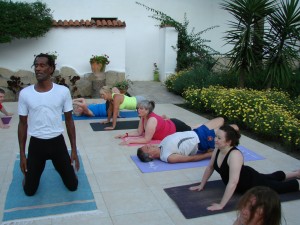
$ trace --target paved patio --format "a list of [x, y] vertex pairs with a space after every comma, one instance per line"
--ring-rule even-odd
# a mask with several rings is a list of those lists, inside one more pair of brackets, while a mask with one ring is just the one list
[[[163, 188], [195, 183], [200, 181], [205, 167], [146, 174], [141, 173], [129, 157], [137, 152], [135, 147], [120, 146], [118, 141], [114, 136], [125, 131], [93, 132], [88, 122], [95, 122], [95, 120], [84, 120], [75, 122], [77, 135], [77, 144], [89, 182], [91, 186], [98, 208], [103, 213], [97, 214], [72, 216], [63, 218], [46, 218], [28, 224], [56, 225], [61, 224], [78, 224], [125, 225], [155, 225], [194, 224], [217, 225], [232, 224], [236, 216], [234, 212], [186, 220], [171, 199], [165, 193]], [[12, 179], [12, 170], [16, 155], [19, 150], [18, 146], [17, 131], [18, 118], [17, 113], [17, 103], [4, 103], [8, 110], [15, 114], [12, 120], [10, 129], [0, 129], [0, 208], [0, 217], [2, 218], [4, 205], [8, 188]], [[279, 168], [286, 171], [299, 169], [300, 165], [299, 160], [293, 158], [245, 136], [242, 135], [241, 144], [266, 158], [265, 160], [246, 162], [261, 172], [271, 172]], [[155, 112], [159, 114], [166, 114], [171, 117], [179, 118], [190, 125], [206, 122], [206, 119], [183, 109], [172, 104], [157, 104]], [[299, 224], [300, 217], [299, 213], [300, 199], [292, 202], [283, 203], [282, 206], [286, 224], [293, 225]], [[221, 179], [218, 174], [213, 173], [211, 180]], [[100, 100], [88, 100], [93, 103]]]

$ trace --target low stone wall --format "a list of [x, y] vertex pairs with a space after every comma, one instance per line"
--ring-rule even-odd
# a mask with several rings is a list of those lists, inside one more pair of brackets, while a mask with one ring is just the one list
[[[87, 73], [82, 76], [77, 74], [75, 70], [69, 67], [63, 67], [59, 70], [56, 70], [53, 75], [53, 81], [58, 80], [62, 81], [64, 78], [64, 82], [69, 88], [73, 97], [77, 97], [79, 96], [89, 98], [99, 98], [99, 91], [101, 87], [106, 85], [112, 87], [116, 82], [121, 81], [125, 79], [125, 72], [109, 71], [99, 74]], [[36, 82], [35, 74], [31, 71], [21, 70], [14, 72], [8, 69], [4, 68], [0, 68], [0, 86], [6, 93], [5, 97], [6, 101], [16, 101], [18, 96], [13, 91], [9, 89], [7, 81], [10, 81], [12, 76], [19, 77], [22, 84], [21, 87], [25, 87], [32, 84], [35, 84]], [[73, 86], [72, 82], [69, 80], [78, 75], [80, 79], [76, 81]]]

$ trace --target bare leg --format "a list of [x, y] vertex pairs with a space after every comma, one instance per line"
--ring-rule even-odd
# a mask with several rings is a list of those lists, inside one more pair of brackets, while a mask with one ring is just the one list
[[209, 121], [204, 124], [209, 130], [215, 129], [219, 129], [223, 124], [224, 126], [224, 118], [220, 117], [216, 117], [218, 118], [215, 118]]
[[300, 170], [295, 170], [297, 171], [291, 171], [293, 172], [286, 173], [286, 180], [295, 179], [300, 179]]

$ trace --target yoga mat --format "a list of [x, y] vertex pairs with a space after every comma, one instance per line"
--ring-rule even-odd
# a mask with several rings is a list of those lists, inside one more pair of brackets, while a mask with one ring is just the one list
[[[116, 126], [114, 130], [118, 130], [133, 129], [137, 129], [139, 124], [139, 120], [134, 120], [130, 121], [117, 121], [117, 122]], [[102, 124], [98, 122], [96, 123], [90, 123], [91, 127], [92, 127], [93, 131], [108, 131], [103, 128], [108, 127], [112, 125], [112, 123], [106, 124]]]
[[[167, 194], [176, 204], [186, 219], [188, 219], [205, 216], [228, 212], [236, 210], [236, 206], [241, 195], [235, 193], [223, 209], [218, 211], [210, 211], [205, 209], [213, 203], [218, 203], [221, 201], [223, 194], [225, 190], [225, 186], [221, 180], [207, 182], [204, 190], [199, 192], [197, 191], [190, 191], [188, 187], [199, 185], [199, 183], [175, 187], [168, 188], [164, 189]], [[300, 191], [278, 195], [283, 203], [284, 201], [299, 200], [300, 198]]]
[[[127, 144], [127, 146], [141, 146], [145, 145], [145, 143], [130, 143], [132, 144]], [[126, 137], [122, 138], [123, 141], [132, 140], [139, 138], [140, 137]], [[146, 144], [159, 144], [160, 144], [161, 140], [151, 140], [151, 141]]]
[[[120, 118], [131, 118], [138, 117], [138, 115], [137, 111], [120, 111], [119, 119]], [[86, 120], [103, 119], [107, 119], [107, 115], [106, 117], [97, 117], [81, 116], [75, 116], [73, 113], [72, 117], [73, 115], [73, 120]], [[62, 116], [62, 120], [65, 121], [65, 118], [63, 113]]]
[[[195, 162], [177, 163], [172, 164], [164, 162], [160, 160], [156, 159], [152, 161], [148, 162], [141, 162], [136, 155], [132, 155], [131, 158], [139, 169], [144, 173], [159, 172], [164, 171], [177, 170], [190, 168], [203, 167], [208, 165], [210, 160], [211, 159], [207, 159]], [[238, 147], [243, 154], [244, 156], [244, 160], [247, 161], [263, 160], [265, 158], [259, 155], [243, 146], [238, 146]]]
[[96, 203], [84, 170], [83, 164], [79, 155], [80, 165], [80, 169], [77, 174], [79, 180], [78, 189], [73, 192], [69, 191], [64, 185], [61, 178], [53, 166], [50, 160], [47, 161], [45, 169], [42, 175], [38, 189], [35, 195], [29, 197], [25, 195], [22, 186], [23, 175], [19, 167], [20, 159], [19, 161], [19, 155], [15, 162], [13, 172], [13, 178], [8, 190], [3, 214], [3, 224], [11, 224], [12, 221], [18, 221], [35, 220], [45, 216], [48, 218], [56, 216], [64, 216], [70, 213], [75, 214], [101, 213], [97, 208]]

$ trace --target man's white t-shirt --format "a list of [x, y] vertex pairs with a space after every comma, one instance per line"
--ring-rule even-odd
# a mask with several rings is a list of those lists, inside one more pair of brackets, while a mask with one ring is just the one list
[[34, 85], [29, 86], [23, 89], [20, 93], [19, 97], [18, 110], [18, 114], [22, 116], [28, 116], [28, 134], [34, 137], [44, 139], [48, 139], [56, 137], [60, 135], [64, 131], [62, 121], [62, 113], [71, 111], [73, 109], [72, 105], [72, 101], [69, 89], [64, 86], [53, 83], [52, 89], [47, 92], [38, 92], [34, 89]]
[[198, 150], [198, 146], [199, 140], [198, 135], [193, 131], [187, 131], [183, 132], [177, 132], [171, 135], [170, 135], [163, 139], [159, 146], [161, 150], [160, 151], [160, 159], [163, 161], [168, 162], [168, 158], [170, 155], [175, 153], [178, 154], [187, 156], [196, 154]]

